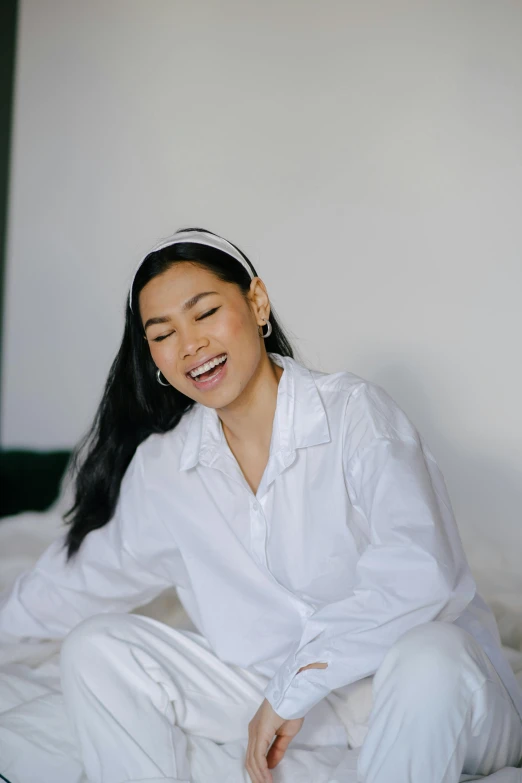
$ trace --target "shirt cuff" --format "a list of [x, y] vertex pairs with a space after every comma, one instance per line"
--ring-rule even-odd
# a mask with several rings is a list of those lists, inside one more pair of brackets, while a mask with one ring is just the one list
[[278, 716], [286, 720], [297, 719], [305, 716], [313, 707], [330, 693], [331, 689], [327, 682], [327, 673], [331, 663], [329, 656], [322, 655], [317, 661], [328, 663], [328, 669], [312, 668], [299, 672], [300, 668], [316, 661], [298, 662], [293, 654], [290, 659], [285, 662], [276, 673], [265, 689], [264, 695]]

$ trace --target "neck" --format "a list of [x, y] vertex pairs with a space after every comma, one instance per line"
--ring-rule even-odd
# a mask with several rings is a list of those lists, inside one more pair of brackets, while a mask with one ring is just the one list
[[279, 381], [284, 369], [270, 360], [267, 354], [263, 351], [263, 356], [256, 371], [250, 381], [241, 394], [232, 405], [217, 410], [228, 443], [240, 446], [250, 445], [256, 451], [269, 450], [276, 406]]

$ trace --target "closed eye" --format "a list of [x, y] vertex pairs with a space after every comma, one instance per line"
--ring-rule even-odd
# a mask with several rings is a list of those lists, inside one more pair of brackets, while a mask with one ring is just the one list
[[212, 314], [218, 310], [219, 309], [221, 308], [217, 307], [215, 308], [214, 308], [204, 314], [198, 319], [196, 320], [201, 320]]
[[[216, 307], [205, 313], [197, 319], [198, 321], [203, 319], [211, 315], [221, 308], [220, 307]], [[163, 340], [167, 337], [174, 332], [172, 332], [166, 335], [160, 336], [159, 336], [153, 339], [154, 342], [159, 342]]]

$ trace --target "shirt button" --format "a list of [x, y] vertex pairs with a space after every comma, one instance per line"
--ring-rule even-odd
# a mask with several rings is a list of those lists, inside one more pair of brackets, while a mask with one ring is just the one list
[[257, 502], [253, 502], [252, 507], [254, 511], [257, 511], [259, 507]]

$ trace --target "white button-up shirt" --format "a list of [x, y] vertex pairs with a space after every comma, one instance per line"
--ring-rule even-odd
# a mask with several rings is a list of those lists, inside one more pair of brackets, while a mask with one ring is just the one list
[[[522, 694], [503, 655], [494, 618], [478, 595], [464, 555], [443, 477], [429, 449], [405, 413], [382, 388], [347, 371], [329, 374], [308, 369], [295, 360], [273, 353], [269, 357], [285, 370], [279, 381], [268, 463], [254, 495], [227, 443], [216, 410], [196, 403], [171, 432], [150, 435], [138, 448], [123, 479], [116, 511], [107, 525], [88, 534], [75, 560], [66, 564], [62, 535], [44, 552], [33, 568], [21, 574], [0, 603], [0, 640], [60, 638], [84, 618], [100, 612], [130, 610], [146, 603], [173, 584], [187, 613], [220, 659], [270, 677], [264, 696], [283, 719], [301, 717], [331, 691], [375, 673], [389, 647], [411, 627], [433, 620], [459, 623], [476, 636], [495, 665], [522, 716]], [[297, 670], [315, 661], [329, 664], [325, 669]]]

